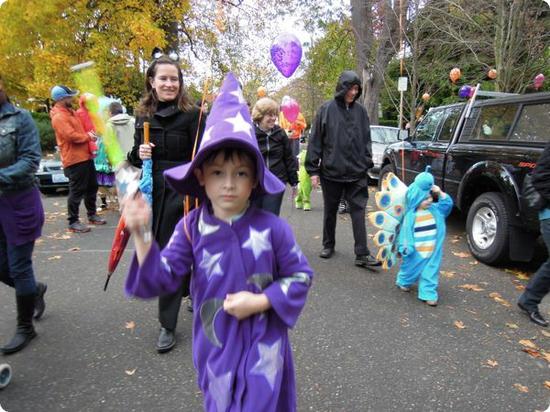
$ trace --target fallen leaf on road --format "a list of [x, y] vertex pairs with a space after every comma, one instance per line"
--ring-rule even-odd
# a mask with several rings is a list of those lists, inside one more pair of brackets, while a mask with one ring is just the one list
[[458, 257], [463, 258], [471, 257], [472, 256], [468, 253], [464, 252], [452, 252], [453, 255]]
[[480, 263], [477, 261], [472, 261], [468, 263], [471, 265], [477, 265]]
[[59, 202], [54, 202], [53, 205], [55, 206], [59, 206]]
[[314, 236], [314, 239], [320, 239], [320, 235], [316, 235], [318, 236]]
[[44, 240], [42, 239], [38, 239], [35, 241], [35, 245], [38, 245], [44, 242]]
[[507, 307], [511, 307], [511, 305], [509, 302], [502, 298], [502, 296], [497, 292], [493, 292], [489, 294], [489, 298], [490, 297], [497, 302]]
[[535, 358], [544, 358], [544, 357], [538, 350], [529, 348], [522, 348], [522, 351], [526, 353]]
[[517, 390], [524, 393], [528, 393], [529, 391], [528, 387], [520, 384], [519, 383], [515, 383], [514, 386]]
[[506, 323], [506, 326], [509, 328], [514, 329], [518, 329], [518, 325], [513, 323]]
[[440, 271], [440, 274], [448, 278], [450, 278], [454, 277], [455, 273], [456, 272], [450, 271]]
[[454, 323], [455, 327], [459, 329], [463, 329], [466, 328], [466, 327], [462, 321], [455, 321]]
[[56, 256], [52, 256], [47, 259], [49, 260], [57, 260], [61, 259], [61, 256], [59, 255], [54, 255]]
[[135, 329], [135, 325], [136, 326], [134, 321], [128, 321], [130, 322], [126, 322], [125, 327], [127, 329], [129, 329], [133, 331]]
[[548, 389], [550, 389], [550, 381], [545, 381], [544, 384], [544, 386]]
[[457, 287], [462, 288], [466, 290], [470, 290], [478, 292], [479, 291], [483, 291], [484, 289], [475, 284], [463, 284], [465, 285], [461, 285]]
[[72, 247], [74, 248], [71, 248], [68, 250], [73, 252], [76, 251], [80, 251], [80, 248], [78, 247]]
[[524, 339], [519, 341], [519, 343], [523, 346], [530, 348], [537, 349], [537, 347], [532, 341], [527, 339]]
[[452, 238], [451, 243], [457, 243], [461, 240], [459, 239], [453, 239]]
[[544, 336], [549, 337], [550, 337], [550, 332], [544, 331], [546, 330], [541, 330], [541, 332]]
[[515, 288], [516, 290], [521, 291], [525, 290], [525, 286], [521, 285], [516, 285]]
[[495, 367], [498, 366], [498, 362], [494, 360], [489, 359], [489, 360], [486, 361], [486, 364], [491, 367]]
[[126, 370], [125, 373], [130, 376], [134, 375], [137, 369], [137, 368], [130, 370]]
[[528, 280], [530, 274], [527, 272], [516, 270], [509, 269], [505, 269], [505, 272], [510, 273], [516, 276], [518, 279], [523, 280]]

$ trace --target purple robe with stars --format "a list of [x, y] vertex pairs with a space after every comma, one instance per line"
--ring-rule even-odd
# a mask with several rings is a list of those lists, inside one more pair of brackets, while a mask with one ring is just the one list
[[[230, 224], [215, 217], [204, 204], [178, 223], [170, 241], [162, 253], [154, 243], [140, 268], [134, 256], [125, 285], [126, 294], [143, 298], [149, 298], [174, 291], [181, 285], [181, 278], [193, 268], [191, 287], [194, 309], [193, 332], [193, 360], [198, 373], [198, 384], [204, 395], [204, 409], [213, 412], [240, 411], [296, 411], [296, 395], [293, 362], [287, 329], [294, 326], [304, 305], [313, 274], [307, 260], [301, 251], [288, 224], [277, 216], [250, 206], [242, 217]], [[225, 295], [239, 291], [264, 292], [269, 299], [272, 309], [240, 321], [222, 310]]]

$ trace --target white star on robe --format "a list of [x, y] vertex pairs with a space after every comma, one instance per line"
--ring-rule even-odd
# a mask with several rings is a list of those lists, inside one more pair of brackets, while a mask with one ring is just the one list
[[175, 230], [172, 235], [166, 247], [167, 248], [171, 246], [175, 240], [176, 236], [179, 236], [179, 232], [176, 230]]
[[295, 254], [297, 256], [300, 261], [303, 255], [301, 249], [298, 244], [295, 244], [291, 250], [291, 252]]
[[251, 227], [249, 239], [243, 244], [243, 248], [247, 248], [252, 251], [256, 260], [261, 255], [263, 251], [270, 251], [272, 248], [271, 244], [269, 240], [270, 232], [269, 228], [262, 231], [258, 231]]
[[231, 373], [230, 371], [226, 373], [216, 376], [211, 369], [209, 365], [207, 365], [207, 370], [209, 382], [208, 387], [208, 391], [211, 395], [216, 404], [216, 408], [218, 412], [225, 412], [230, 402], [230, 395]]
[[250, 371], [251, 374], [260, 375], [264, 376], [270, 385], [272, 391], [274, 390], [276, 378], [283, 365], [283, 358], [280, 353], [281, 343], [281, 339], [279, 339], [270, 346], [266, 344], [258, 343], [259, 359]]
[[204, 248], [202, 259], [199, 266], [205, 270], [208, 280], [210, 280], [212, 276], [222, 276], [223, 272], [221, 268], [220, 261], [223, 254], [222, 252], [215, 254], [211, 254]]
[[287, 296], [290, 285], [295, 282], [306, 283], [304, 284], [309, 285], [310, 281], [310, 280], [309, 276], [305, 273], [301, 272], [296, 272], [298, 273], [295, 273], [291, 276], [285, 277], [279, 280], [278, 282], [280, 285], [281, 289], [285, 296]]
[[207, 224], [204, 220], [203, 212], [201, 211], [199, 219], [198, 228], [199, 232], [202, 236], [206, 236], [216, 232], [220, 227], [219, 225], [213, 225]]
[[172, 272], [172, 270], [168, 262], [168, 261], [165, 256], [162, 256], [161, 258], [161, 262], [166, 270], [170, 272]]
[[247, 135], [251, 137], [252, 135], [252, 128], [250, 123], [246, 121], [240, 112], [238, 112], [235, 117], [229, 118], [225, 120], [233, 125], [233, 132], [243, 132], [247, 134]]

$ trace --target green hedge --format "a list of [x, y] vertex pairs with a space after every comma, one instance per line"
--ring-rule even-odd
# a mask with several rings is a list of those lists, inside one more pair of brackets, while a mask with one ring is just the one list
[[50, 118], [48, 113], [42, 113], [32, 112], [31, 114], [33, 118], [38, 129], [40, 138], [41, 146], [43, 152], [51, 152], [55, 151], [56, 141], [54, 132], [51, 126]]
[[398, 127], [398, 123], [397, 120], [387, 119], [379, 119], [379, 120], [378, 124], [381, 126], [385, 126]]

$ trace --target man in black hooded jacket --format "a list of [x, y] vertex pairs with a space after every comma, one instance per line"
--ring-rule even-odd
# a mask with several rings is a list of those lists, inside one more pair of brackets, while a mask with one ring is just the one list
[[352, 71], [345, 71], [339, 76], [334, 99], [324, 103], [317, 112], [310, 136], [305, 164], [306, 169], [311, 177], [312, 185], [317, 188], [320, 182], [323, 190], [324, 210], [323, 233], [323, 248], [319, 257], [329, 258], [334, 254], [335, 240], [336, 218], [339, 203], [343, 193], [349, 205], [355, 244], [354, 249], [356, 257], [355, 264], [362, 267], [379, 266], [380, 262], [371, 256], [367, 247], [365, 219], [365, 208], [368, 197], [367, 170], [373, 166], [372, 157], [369, 119], [366, 109], [356, 101], [362, 93], [360, 78]]

